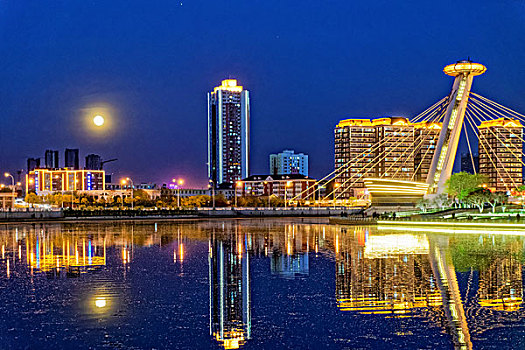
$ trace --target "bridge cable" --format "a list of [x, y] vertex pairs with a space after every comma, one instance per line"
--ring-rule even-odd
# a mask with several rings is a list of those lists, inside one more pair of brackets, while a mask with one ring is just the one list
[[[306, 192], [317, 185], [331, 176], [335, 174], [334, 179], [339, 176], [344, 172], [348, 170], [351, 166], [360, 161], [368, 156], [365, 152], [364, 154], [359, 154], [354, 157], [348, 161], [344, 164], [340, 166], [330, 173], [321, 179], [317, 181], [312, 185], [308, 187], [304, 190], [295, 196], [288, 201], [293, 201], [298, 197], [303, 195]], [[386, 142], [395, 136], [391, 136], [393, 137], [376, 142], [372, 149], [366, 150], [370, 153], [378, 149], [382, 144]], [[317, 187], [312, 194], [313, 196], [321, 188]]]
[[523, 115], [513, 110], [487, 98], [475, 93], [472, 93], [474, 96], [487, 102], [493, 105], [509, 112], [518, 116], [522, 119], [525, 119], [525, 115]]
[[[504, 147], [508, 149], [515, 158], [523, 164], [521, 165], [525, 165], [525, 164], [522, 159], [518, 158], [514, 152], [508, 146], [505, 142], [506, 141], [510, 139], [507, 139], [504, 141], [501, 140], [493, 130], [489, 127], [488, 129]], [[521, 158], [524, 155], [522, 151], [521, 150], [520, 154]], [[479, 119], [480, 118], [473, 114], [475, 116]], [[499, 134], [504, 137], [506, 136]], [[517, 151], [517, 148], [516, 149]]]
[[[502, 180], [504, 178], [499, 171], [499, 170], [486, 148], [483, 142], [486, 141], [487, 145], [491, 150], [493, 152], [494, 152], [488, 141], [487, 142], [479, 131], [478, 132], [478, 139], [480, 143], [484, 149], [487, 155], [487, 156], [493, 165], [497, 173], [498, 177]], [[471, 125], [474, 131], [474, 127], [475, 123], [472, 116], [471, 116], [469, 111], [466, 111], [467, 120]], [[506, 172], [509, 178], [513, 183], [516, 188], [517, 188], [517, 186], [505, 167], [502, 168], [506, 171]], [[503, 182], [504, 185], [507, 191], [510, 191], [506, 182]], [[501, 163], [495, 152], [494, 155], [496, 158], [497, 162]], [[496, 182], [496, 187], [497, 185], [497, 180]]]
[[[468, 147], [470, 155], [470, 157], [474, 174], [477, 174], [476, 168], [473, 156], [472, 149], [470, 143], [467, 129], [467, 125], [463, 123], [463, 130], [465, 134]], [[479, 153], [478, 156], [479, 158]]]
[[[384, 155], [380, 160], [375, 163], [363, 174], [360, 175], [358, 179], [353, 182], [337, 195], [334, 199], [334, 200], [338, 198], [349, 189], [358, 181], [362, 178], [362, 175], [365, 175], [388, 156], [391, 153], [398, 148], [401, 143], [405, 141], [411, 135], [409, 135], [398, 141], [396, 145], [390, 150], [385, 154], [384, 150], [382, 153], [375, 157], [373, 161], [377, 158], [384, 154]], [[337, 187], [331, 192], [326, 196], [329, 196], [335, 192], [339, 188], [341, 188], [355, 176], [360, 174], [361, 173], [356, 173], [350, 178], [345, 181], [341, 186]]]

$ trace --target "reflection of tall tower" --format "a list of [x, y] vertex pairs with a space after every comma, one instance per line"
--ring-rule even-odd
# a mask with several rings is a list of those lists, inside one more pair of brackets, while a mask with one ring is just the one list
[[487, 68], [481, 64], [468, 61], [460, 61], [456, 63], [448, 65], [444, 68], [444, 73], [455, 77], [455, 79], [449, 99], [441, 130], [432, 161], [431, 167], [427, 177], [427, 182], [430, 186], [428, 190], [432, 193], [443, 193], [446, 180], [451, 176], [460, 135], [463, 124], [465, 112], [473, 79], [474, 76], [483, 74]]
[[520, 308], [522, 301], [523, 286], [522, 279], [522, 266], [520, 262], [510, 256], [509, 257], [499, 258], [493, 260], [488, 268], [479, 270], [479, 285], [478, 294], [480, 306], [487, 307], [502, 311], [514, 311]]
[[245, 341], [251, 337], [250, 283], [249, 255], [241, 237], [237, 236], [222, 240], [214, 238], [209, 241], [209, 277], [210, 317], [210, 334], [215, 337], [217, 341], [221, 342], [225, 349], [235, 349], [243, 345]]

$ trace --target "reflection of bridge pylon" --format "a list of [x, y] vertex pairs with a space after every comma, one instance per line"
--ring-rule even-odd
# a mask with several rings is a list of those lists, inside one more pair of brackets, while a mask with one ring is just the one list
[[454, 344], [456, 349], [472, 349], [472, 343], [470, 339], [470, 333], [460, 293], [459, 287], [455, 270], [449, 250], [447, 250], [448, 244], [448, 240], [444, 238], [436, 243], [431, 242], [429, 254], [433, 273], [436, 277], [437, 284], [441, 292], [444, 312], [448, 321], [448, 327], [453, 339]]

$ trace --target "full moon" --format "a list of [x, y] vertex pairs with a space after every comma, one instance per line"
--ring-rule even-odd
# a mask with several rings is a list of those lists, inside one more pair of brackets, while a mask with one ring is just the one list
[[97, 126], [99, 127], [103, 125], [105, 121], [104, 119], [105, 118], [100, 115], [96, 115], [93, 119], [93, 123]]

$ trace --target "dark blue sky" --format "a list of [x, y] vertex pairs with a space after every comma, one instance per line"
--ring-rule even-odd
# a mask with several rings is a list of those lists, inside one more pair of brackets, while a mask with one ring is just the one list
[[[525, 1], [480, 1], [291, 1], [223, 1], [49, 0], [0, 0], [0, 170], [14, 171], [25, 166], [25, 159], [30, 156], [42, 156], [46, 148], [60, 149], [62, 162], [64, 147], [79, 147], [82, 155], [97, 153], [106, 158], [118, 157], [119, 161], [106, 168], [131, 176], [137, 181], [165, 182], [174, 177], [185, 177], [190, 185], [206, 185], [206, 92], [225, 78], [235, 78], [252, 93], [251, 147], [252, 173], [268, 172], [268, 154], [288, 147], [309, 154], [311, 175], [319, 178], [333, 169], [333, 126], [342, 118], [390, 115], [413, 116], [448, 93], [453, 80], [442, 73], [443, 66], [468, 56], [488, 67], [487, 73], [474, 81], [473, 90], [521, 112], [525, 112]], [[103, 104], [111, 107], [112, 132], [104, 137], [94, 137], [82, 122], [83, 110]]]

